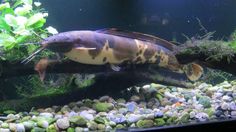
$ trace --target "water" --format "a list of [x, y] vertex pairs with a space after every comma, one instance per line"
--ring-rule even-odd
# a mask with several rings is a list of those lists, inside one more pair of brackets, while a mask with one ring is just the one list
[[[232, 0], [197, 0], [181, 0], [177, 1], [165, 0], [121, 0], [117, 1], [107, 0], [74, 0], [66, 1], [62, 0], [52, 1], [45, 0], [35, 1], [23, 1], [17, 6], [14, 1], [4, 0], [0, 6], [0, 98], [0, 131], [17, 129], [19, 131], [29, 130], [66, 131], [125, 130], [136, 131], [150, 129], [163, 129], [167, 127], [187, 127], [184, 125], [210, 123], [214, 121], [234, 121], [236, 114], [236, 89], [235, 66], [236, 36], [234, 32], [236, 27], [236, 21], [235, 16], [236, 10], [234, 6], [236, 2]], [[169, 42], [153, 37], [142, 34], [154, 35]], [[149, 45], [147, 49], [142, 48], [142, 44]], [[184, 52], [185, 49], [191, 49], [193, 52]], [[36, 55], [29, 56], [36, 51], [40, 51]], [[202, 66], [189, 65], [194, 62]], [[110, 65], [107, 63], [121, 63], [121, 64]], [[147, 63], [135, 64], [142, 61]], [[78, 30], [83, 32], [69, 32]], [[60, 36], [54, 35], [58, 32]], [[191, 46], [197, 48], [192, 50]], [[141, 44], [141, 49], [137, 44]], [[197, 77], [203, 73], [199, 79]], [[133, 32], [144, 33], [139, 34]]]

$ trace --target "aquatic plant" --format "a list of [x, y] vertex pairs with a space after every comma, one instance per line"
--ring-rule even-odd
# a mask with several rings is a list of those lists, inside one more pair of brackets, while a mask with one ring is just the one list
[[31, 53], [38, 46], [32, 45], [27, 45], [27, 43], [38, 43], [42, 38], [46, 38], [49, 34], [53, 34], [57, 33], [56, 29], [50, 26], [51, 27], [44, 28], [44, 26], [46, 22], [46, 18], [48, 14], [44, 9], [40, 7], [41, 3], [39, 2], [33, 2], [33, 0], [6, 0], [4, 3], [0, 4], [0, 47], [1, 47], [0, 51], [1, 53], [0, 58], [3, 60], [16, 60], [23, 57], [28, 55], [28, 53]]

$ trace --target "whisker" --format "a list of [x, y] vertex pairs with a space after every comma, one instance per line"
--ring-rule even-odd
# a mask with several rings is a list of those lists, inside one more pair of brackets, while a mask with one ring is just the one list
[[30, 61], [33, 59], [31, 58], [34, 58], [36, 54], [40, 53], [41, 51], [45, 49], [45, 47], [42, 47], [38, 49], [29, 56], [22, 61], [20, 62], [26, 64]]

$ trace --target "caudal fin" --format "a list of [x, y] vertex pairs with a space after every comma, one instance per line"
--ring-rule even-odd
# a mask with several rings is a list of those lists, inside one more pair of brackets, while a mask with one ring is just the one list
[[184, 66], [184, 71], [189, 80], [194, 81], [198, 80], [202, 75], [203, 73], [203, 68], [199, 65], [195, 63], [192, 63]]

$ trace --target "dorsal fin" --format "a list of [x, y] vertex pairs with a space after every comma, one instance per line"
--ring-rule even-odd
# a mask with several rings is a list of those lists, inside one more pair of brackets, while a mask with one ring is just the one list
[[106, 29], [96, 30], [96, 32], [101, 33], [113, 35], [124, 37], [146, 41], [157, 44], [158, 45], [160, 45], [172, 51], [175, 49], [176, 45], [172, 44], [172, 43], [165, 40], [152, 35], [140, 33], [138, 32], [132, 32], [124, 30], [122, 30], [114, 28], [110, 28]]

